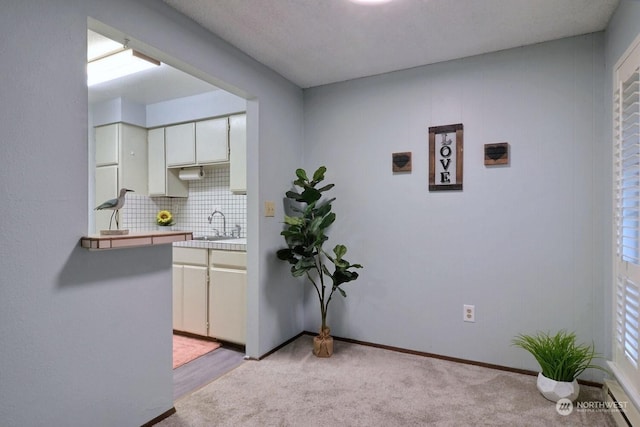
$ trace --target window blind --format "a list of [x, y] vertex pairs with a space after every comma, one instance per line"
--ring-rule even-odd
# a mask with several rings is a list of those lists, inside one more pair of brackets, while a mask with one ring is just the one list
[[[640, 257], [640, 37], [625, 54], [616, 66], [614, 78], [614, 157], [615, 165], [614, 169], [615, 201], [614, 211], [615, 225], [615, 279], [613, 283], [614, 307], [614, 342], [612, 366], [618, 380], [632, 396], [640, 396], [640, 348]], [[637, 406], [640, 402], [634, 402]]]
[[638, 89], [640, 85], [638, 78], [639, 74], [637, 69], [627, 81], [622, 83], [619, 93], [616, 98], [619, 104], [617, 121], [618, 157], [619, 169], [617, 179], [617, 199], [618, 207], [617, 211], [618, 223], [618, 251], [623, 260], [637, 264], [639, 263], [639, 248], [640, 188], [640, 123], [639, 119], [640, 115], [639, 108], [640, 104]]
[[616, 339], [618, 348], [635, 369], [639, 367], [639, 338], [638, 333], [640, 328], [638, 317], [640, 310], [640, 292], [637, 285], [625, 277], [619, 277], [618, 282], [616, 296]]

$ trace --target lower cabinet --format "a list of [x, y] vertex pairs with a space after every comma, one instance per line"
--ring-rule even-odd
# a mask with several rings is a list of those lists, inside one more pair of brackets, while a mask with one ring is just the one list
[[196, 248], [174, 247], [173, 252], [173, 329], [198, 335], [213, 337], [217, 339], [244, 345], [246, 341], [246, 252], [239, 252]]
[[207, 249], [189, 248], [174, 248], [173, 275], [173, 329], [200, 335], [207, 335], [207, 319], [208, 313], [207, 302], [208, 286]]
[[211, 250], [210, 255], [209, 317], [209, 336], [226, 341], [242, 344], [246, 343], [246, 252], [238, 252]]

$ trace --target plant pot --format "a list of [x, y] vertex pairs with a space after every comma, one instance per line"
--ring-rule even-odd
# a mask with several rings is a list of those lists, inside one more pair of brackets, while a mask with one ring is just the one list
[[314, 337], [313, 342], [313, 354], [318, 357], [330, 357], [333, 353], [333, 339], [330, 335], [330, 328], [327, 327], [321, 330], [319, 335]]
[[573, 402], [577, 399], [579, 392], [579, 385], [577, 380], [570, 382], [555, 381], [546, 377], [540, 372], [537, 378], [537, 388], [545, 398], [551, 401], [556, 402], [561, 399], [568, 399]]

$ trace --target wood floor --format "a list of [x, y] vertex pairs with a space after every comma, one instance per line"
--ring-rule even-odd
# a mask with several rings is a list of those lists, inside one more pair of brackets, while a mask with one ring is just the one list
[[191, 393], [221, 376], [238, 366], [244, 362], [244, 352], [223, 346], [173, 370], [174, 396], [174, 401], [187, 394]]

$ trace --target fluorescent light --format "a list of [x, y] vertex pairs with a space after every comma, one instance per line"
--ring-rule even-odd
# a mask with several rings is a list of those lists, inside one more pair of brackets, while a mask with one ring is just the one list
[[391, 0], [350, 0], [351, 2], [366, 5], [373, 5], [387, 3], [393, 1]]
[[116, 53], [108, 55], [92, 61], [87, 64], [88, 87], [90, 86], [139, 72], [160, 65], [160, 62], [137, 51], [130, 49], [126, 49]]

